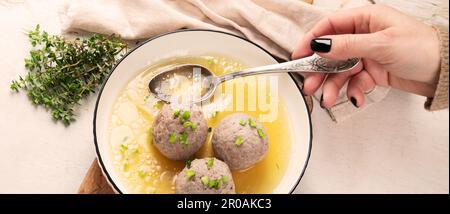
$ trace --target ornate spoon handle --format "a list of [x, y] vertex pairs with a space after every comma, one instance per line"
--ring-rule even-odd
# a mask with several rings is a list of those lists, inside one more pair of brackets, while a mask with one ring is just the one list
[[278, 64], [263, 66], [249, 69], [224, 75], [218, 78], [219, 82], [222, 82], [229, 79], [246, 76], [271, 73], [299, 72], [307, 73], [324, 73], [328, 74], [333, 73], [339, 73], [348, 71], [355, 67], [359, 64], [360, 60], [359, 58], [353, 58], [346, 60], [332, 60], [320, 57], [319, 55], [314, 54], [314, 55], [307, 57], [299, 59]]

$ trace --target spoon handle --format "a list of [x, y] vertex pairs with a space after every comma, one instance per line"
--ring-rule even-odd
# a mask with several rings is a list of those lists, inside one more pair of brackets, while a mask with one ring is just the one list
[[325, 74], [338, 73], [348, 71], [355, 67], [359, 64], [360, 60], [359, 58], [353, 58], [346, 60], [332, 60], [321, 57], [315, 53], [314, 55], [307, 57], [295, 60], [282, 63], [258, 67], [253, 68], [228, 74], [218, 77], [219, 82], [221, 82], [239, 77], [249, 76], [253, 75], [273, 73], [299, 72], [306, 73], [327, 73]]

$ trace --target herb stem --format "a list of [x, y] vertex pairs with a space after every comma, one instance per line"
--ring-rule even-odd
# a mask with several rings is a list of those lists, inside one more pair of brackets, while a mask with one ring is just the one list
[[46, 31], [41, 31], [38, 24], [35, 29], [29, 32], [28, 35], [32, 48], [30, 52], [30, 57], [25, 59], [25, 67], [28, 72], [25, 77], [20, 77], [16, 80], [11, 81], [10, 89], [14, 91], [25, 90], [32, 103], [36, 105], [41, 105], [50, 111], [54, 120], [61, 121], [65, 124], [68, 125], [75, 120], [75, 109], [82, 99], [95, 92], [97, 88], [103, 81], [118, 58], [118, 54], [127, 48], [126, 44], [114, 35], [109, 37], [95, 34], [89, 38], [83, 39], [78, 38], [68, 41], [64, 37], [55, 35], [48, 35]]

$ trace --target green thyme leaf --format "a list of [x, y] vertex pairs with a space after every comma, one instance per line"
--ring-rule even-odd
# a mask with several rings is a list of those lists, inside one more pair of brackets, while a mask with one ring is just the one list
[[114, 65], [120, 54], [126, 47], [125, 43], [115, 36], [106, 37], [101, 35], [94, 35], [86, 39], [77, 38], [73, 40], [67, 41], [64, 37], [55, 35], [49, 35], [45, 31], [41, 31], [38, 24], [36, 28], [28, 33], [29, 40], [32, 46], [29, 58], [25, 58], [25, 67], [28, 71], [25, 77], [21, 77], [11, 82], [10, 89], [14, 91], [25, 90], [30, 100], [33, 104], [42, 106], [50, 111], [52, 118], [56, 121], [61, 121], [65, 124], [68, 125], [75, 120], [75, 112], [80, 102], [90, 94], [95, 92], [99, 85], [103, 83], [110, 70]]

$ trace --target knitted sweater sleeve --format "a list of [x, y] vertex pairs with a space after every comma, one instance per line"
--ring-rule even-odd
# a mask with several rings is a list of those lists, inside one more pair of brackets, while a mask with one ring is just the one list
[[441, 64], [440, 68], [439, 79], [435, 93], [433, 97], [427, 99], [425, 103], [425, 109], [432, 111], [437, 110], [444, 109], [449, 107], [449, 52], [449, 40], [448, 27], [438, 26], [433, 27], [438, 31], [439, 36], [440, 40], [440, 48]]

